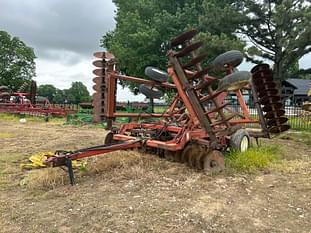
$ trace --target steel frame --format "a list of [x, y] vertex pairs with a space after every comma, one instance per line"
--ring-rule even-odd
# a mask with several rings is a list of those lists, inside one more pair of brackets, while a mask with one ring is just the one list
[[[97, 76], [93, 79], [96, 84], [93, 89], [97, 91], [93, 97], [94, 110], [96, 119], [105, 118], [108, 127], [111, 131], [106, 138], [106, 144], [71, 152], [62, 151], [44, 162], [52, 166], [67, 166], [72, 185], [74, 181], [71, 160], [94, 156], [118, 150], [124, 150], [136, 148], [154, 151], [158, 153], [172, 152], [179, 153], [190, 143], [195, 143], [216, 152], [223, 151], [228, 147], [230, 136], [247, 123], [258, 123], [263, 131], [249, 134], [257, 139], [261, 137], [269, 137], [263, 113], [253, 83], [242, 88], [251, 89], [260, 120], [252, 119], [245, 102], [240, 89], [235, 92], [243, 114], [233, 113], [227, 117], [223, 110], [226, 108], [225, 97], [229, 94], [224, 90], [214, 90], [210, 85], [218, 79], [207, 74], [207, 70], [202, 68], [199, 62], [203, 56], [196, 56], [194, 50], [199, 47], [200, 43], [191, 44], [189, 38], [195, 35], [193, 30], [177, 37], [172, 44], [184, 43], [184, 48], [180, 51], [169, 50], [168, 55], [169, 65], [167, 71], [174, 83], [163, 83], [120, 74], [117, 70], [114, 56], [107, 52], [98, 52], [93, 55], [100, 59], [93, 62], [97, 68], [92, 72]], [[159, 87], [165, 89], [175, 89], [177, 92], [171, 104], [163, 114], [151, 113], [124, 113], [116, 112], [116, 93], [118, 80], [127, 81]], [[159, 118], [159, 122], [151, 123], [141, 123], [137, 122], [124, 124], [119, 128], [113, 128], [113, 122], [116, 117]], [[184, 56], [189, 53], [192, 59], [186, 65], [181, 63], [180, 57]], [[204, 103], [209, 101], [213, 103], [214, 109], [207, 111], [204, 107]], [[226, 69], [227, 75], [231, 74], [234, 67], [229, 65]], [[197, 72], [186, 69], [187, 66], [195, 66]], [[191, 82], [199, 76], [201, 77], [197, 83]], [[204, 87], [208, 94], [200, 92]], [[178, 103], [184, 104], [179, 108]]]
[[31, 98], [32, 97], [31, 93], [14, 92], [10, 95], [12, 96], [19, 97], [20, 101], [19, 103], [10, 102], [0, 103], [0, 112], [5, 113], [21, 114], [36, 115], [41, 115], [45, 116], [51, 114], [49, 115], [58, 116], [65, 116], [69, 114], [73, 114], [77, 112], [75, 110], [71, 110], [60, 108], [53, 108], [49, 102], [44, 103], [43, 106], [39, 104], [35, 104], [30, 102], [25, 102], [23, 97], [27, 97]]

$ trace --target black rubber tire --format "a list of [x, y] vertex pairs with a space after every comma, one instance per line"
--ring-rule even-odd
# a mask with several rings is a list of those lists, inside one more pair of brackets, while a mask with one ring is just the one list
[[234, 91], [240, 89], [246, 85], [250, 83], [249, 82], [252, 76], [250, 72], [246, 71], [239, 71], [234, 73], [233, 73], [224, 77], [225, 78], [220, 79], [218, 86], [218, 91], [226, 90], [229, 91]]
[[145, 68], [145, 75], [146, 75], [151, 79], [158, 82], [167, 82], [168, 78], [169, 78], [168, 74], [164, 71], [158, 69], [154, 67], [149, 66]]
[[139, 91], [147, 97], [150, 98], [158, 99], [162, 97], [164, 95], [163, 92], [155, 87], [149, 86], [150, 85], [141, 84], [139, 87]]
[[7, 86], [0, 86], [0, 92], [7, 92], [9, 89]]
[[212, 63], [214, 70], [219, 71], [225, 71], [227, 66], [229, 65], [230, 66], [236, 67], [242, 63], [244, 57], [242, 53], [240, 51], [236, 50], [230, 50], [232, 51], [228, 51], [216, 57]]
[[[235, 133], [230, 136], [230, 149], [237, 150], [241, 152], [243, 152], [247, 150], [250, 146], [250, 137], [248, 133], [245, 129], [240, 129], [235, 132]], [[247, 148], [242, 148], [242, 141], [243, 141], [245, 137], [246, 137], [248, 141]]]

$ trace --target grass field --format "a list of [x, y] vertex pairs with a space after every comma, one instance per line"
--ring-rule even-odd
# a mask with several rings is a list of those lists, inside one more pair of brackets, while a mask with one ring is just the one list
[[226, 156], [227, 169], [221, 174], [206, 175], [181, 164], [167, 161], [156, 156], [134, 151], [115, 152], [107, 155], [86, 159], [87, 166], [75, 170], [77, 185], [72, 187], [68, 185], [67, 173], [58, 168], [49, 168], [29, 171], [21, 170], [20, 165], [26, 162], [30, 155], [45, 151], [54, 151], [60, 149], [71, 150], [103, 143], [106, 132], [103, 128], [88, 126], [77, 126], [65, 125], [57, 119], [46, 123], [40, 119], [29, 120], [22, 125], [16, 117], [0, 116], [0, 232], [133, 232], [303, 232], [311, 232], [311, 201], [310, 197], [311, 153], [309, 142], [310, 134], [290, 132], [272, 140], [262, 140], [260, 149], [255, 147], [245, 154], [233, 153]]

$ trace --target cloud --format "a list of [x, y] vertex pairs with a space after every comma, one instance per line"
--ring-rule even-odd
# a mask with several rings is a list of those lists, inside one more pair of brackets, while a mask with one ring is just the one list
[[19, 0], [0, 0], [0, 30], [4, 30], [13, 36], [17, 36], [29, 46], [34, 48], [35, 53], [37, 57], [36, 62], [36, 68], [37, 77], [33, 78], [40, 84], [52, 84], [58, 88], [62, 89], [69, 88], [74, 81], [81, 81], [86, 85], [91, 93], [93, 92], [92, 86], [93, 70], [92, 62], [94, 59], [93, 52], [104, 50], [99, 47], [100, 39], [107, 31], [112, 30], [115, 26], [114, 16], [116, 8], [111, 0], [44, 0], [29, 0], [25, 1]]
[[60, 52], [67, 51], [77, 53], [81, 56], [87, 57], [91, 56], [94, 51], [99, 49], [99, 41], [102, 35], [106, 32], [113, 29], [115, 24], [114, 17], [115, 7], [111, 0], [90, 0], [86, 1], [82, 0], [52, 0], [48, 1], [36, 0], [29, 0], [25, 1], [17, 0], [0, 0], [1, 11], [0, 18], [2, 30], [6, 30], [12, 35], [20, 37], [28, 45], [34, 47], [38, 58], [43, 58], [52, 59], [45, 50], [55, 51], [59, 50]]

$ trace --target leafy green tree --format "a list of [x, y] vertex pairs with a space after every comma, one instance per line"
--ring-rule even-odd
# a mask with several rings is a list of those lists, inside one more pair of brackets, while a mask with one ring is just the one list
[[56, 91], [54, 95], [53, 102], [53, 103], [60, 104], [64, 104], [66, 101], [66, 97], [65, 92], [64, 90], [56, 89]]
[[[297, 68], [298, 60], [303, 56], [311, 51], [311, 5], [309, 1], [299, 0], [267, 0], [263, 1], [249, 0], [236, 1], [234, 11], [238, 9], [240, 13], [244, 18], [241, 22], [238, 31], [247, 37], [254, 46], [249, 49], [248, 58], [251, 62], [260, 63], [263, 59], [267, 59], [273, 62], [274, 76], [279, 80], [284, 80], [294, 73]], [[259, 61], [256, 56], [261, 58]]]
[[37, 94], [40, 96], [42, 96], [48, 98], [48, 100], [52, 103], [54, 103], [54, 98], [56, 94], [57, 90], [54, 86], [49, 84], [44, 84], [46, 85], [40, 85], [37, 90]]
[[123, 0], [113, 0], [117, 7], [116, 24], [116, 29], [104, 35], [101, 41], [101, 46], [107, 49], [115, 55], [118, 60], [118, 66], [121, 71], [128, 74], [137, 76], [144, 77], [144, 70], [146, 66], [154, 66], [166, 71], [167, 59], [166, 54], [169, 48], [169, 41], [181, 33], [190, 29], [197, 28], [201, 33], [200, 37], [206, 42], [205, 49], [209, 49], [208, 52], [210, 59], [229, 49], [243, 49], [244, 45], [233, 33], [235, 30], [228, 25], [229, 30], [222, 32], [222, 28], [211, 28], [205, 18], [205, 13], [208, 9], [208, 4], [205, 4], [206, 0], [181, 0], [177, 1], [167, 0], [156, 1], [152, 0], [137, 0], [133, 1]]
[[[208, 25], [211, 33], [217, 34], [217, 28], [221, 28], [223, 32], [227, 35], [238, 33], [247, 41], [252, 45], [245, 52], [248, 60], [258, 64], [262, 62], [266, 59], [270, 60], [274, 65], [274, 76], [280, 80], [299, 75], [301, 72], [298, 65], [298, 61], [301, 57], [310, 52], [310, 47], [311, 27], [310, 23], [311, 12], [310, 3], [302, 0], [267, 0], [263, 1], [249, 0], [206, 0], [203, 5], [206, 10], [205, 15], [201, 21], [201, 23]], [[303, 74], [310, 71], [304, 70]]]
[[309, 69], [300, 69], [296, 74], [295, 72], [295, 76], [297, 76], [299, 78], [304, 79], [311, 80], [311, 68], [307, 68]]
[[27, 47], [23, 41], [16, 37], [11, 37], [8, 33], [4, 31], [0, 31], [0, 85], [4, 85], [7, 86], [14, 91], [17, 91], [20, 86], [26, 81], [32, 80], [30, 79], [35, 76], [35, 64], [34, 59], [36, 58], [33, 49], [29, 47]]
[[70, 104], [71, 103], [78, 104], [84, 102], [88, 102], [92, 99], [91, 98], [86, 86], [81, 82], [73, 82], [71, 86], [72, 87], [67, 90], [64, 90], [66, 98]]

